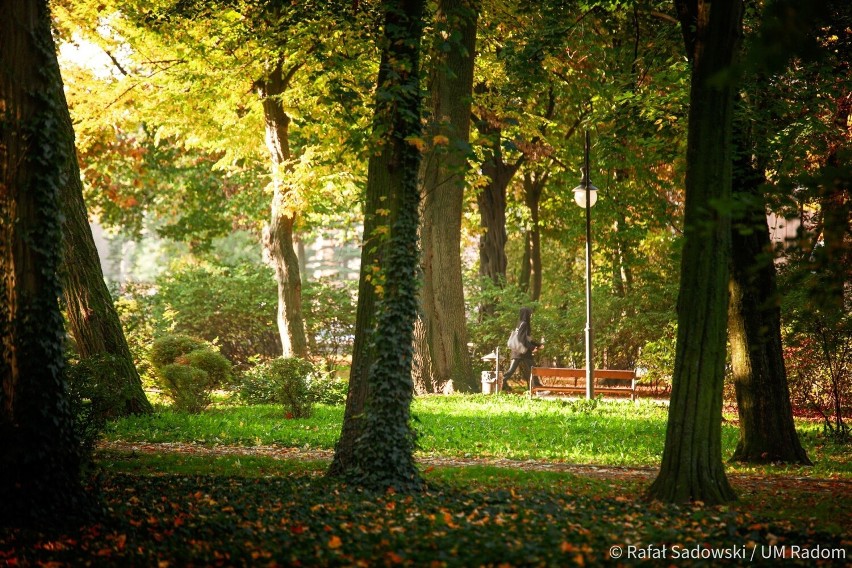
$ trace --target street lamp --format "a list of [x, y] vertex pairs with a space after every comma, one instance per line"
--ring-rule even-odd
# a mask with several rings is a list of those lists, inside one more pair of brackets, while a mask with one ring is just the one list
[[593, 344], [592, 321], [591, 272], [592, 255], [591, 232], [591, 208], [597, 201], [597, 188], [589, 182], [589, 159], [590, 137], [589, 132], [585, 130], [584, 157], [584, 163], [581, 182], [573, 191], [575, 201], [581, 208], [585, 209], [586, 229], [586, 247], [585, 252], [586, 274], [586, 317], [585, 340], [586, 388], [586, 399], [594, 399], [593, 374]]

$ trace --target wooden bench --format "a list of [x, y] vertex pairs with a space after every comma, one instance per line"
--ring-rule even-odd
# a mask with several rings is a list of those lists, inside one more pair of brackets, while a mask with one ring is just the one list
[[[554, 393], [586, 393], [586, 369], [567, 368], [533, 367], [531, 371], [532, 376], [538, 377], [540, 385], [530, 387], [530, 395], [540, 391], [548, 391]], [[636, 378], [635, 371], [629, 370], [596, 369], [593, 373], [593, 385], [595, 394], [602, 393], [608, 394], [629, 395], [631, 400], [636, 401]]]

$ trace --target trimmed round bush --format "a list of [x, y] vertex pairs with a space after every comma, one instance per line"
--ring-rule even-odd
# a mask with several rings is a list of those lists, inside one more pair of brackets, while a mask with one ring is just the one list
[[155, 339], [151, 348], [150, 359], [154, 367], [159, 369], [175, 362], [177, 358], [199, 349], [206, 348], [207, 344], [203, 341], [189, 336], [178, 334], [173, 335], [166, 335]]
[[213, 387], [208, 375], [204, 370], [181, 364], [169, 364], [159, 370], [162, 385], [172, 399], [176, 409], [191, 413], [198, 413], [204, 410], [210, 404]]
[[183, 335], [170, 335], [157, 338], [152, 346], [150, 358], [156, 372], [157, 381], [164, 392], [173, 402], [176, 409], [192, 413], [198, 413], [210, 405], [213, 390], [230, 383], [232, 375], [230, 362], [212, 347], [201, 340]]

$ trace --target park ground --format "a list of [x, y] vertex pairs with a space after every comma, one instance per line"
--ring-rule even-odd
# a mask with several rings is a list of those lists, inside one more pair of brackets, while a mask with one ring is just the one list
[[[722, 507], [697, 503], [670, 505], [644, 499], [645, 490], [656, 474], [654, 459], [660, 433], [659, 410], [622, 403], [605, 403], [592, 408], [552, 401], [523, 401], [503, 396], [464, 398], [464, 402], [422, 401], [415, 404], [415, 415], [420, 415], [421, 448], [417, 456], [428, 490], [415, 495], [365, 493], [324, 475], [331, 456], [338, 409], [321, 408], [307, 420], [272, 420], [274, 410], [218, 409], [196, 418], [159, 413], [159, 417], [122, 423], [109, 430], [94, 455], [98, 473], [91, 483], [105, 509], [101, 519], [72, 530], [43, 532], [18, 529], [0, 534], [0, 565], [95, 566], [556, 566], [579, 565], [778, 565], [847, 565], [852, 551], [852, 473], [847, 447], [833, 445], [803, 423], [802, 439], [816, 465], [812, 468], [772, 465], [753, 467], [730, 465], [727, 474], [740, 499]], [[597, 437], [633, 436], [630, 454], [619, 457], [607, 444], [589, 447], [584, 455], [575, 448], [591, 431]], [[577, 438], [562, 438], [560, 446], [574, 445], [575, 450], [534, 449], [565, 428], [574, 431]], [[736, 430], [728, 420], [723, 436], [729, 446]], [[549, 425], [523, 431], [531, 417]], [[240, 424], [249, 429], [266, 422], [260, 430], [237, 431]], [[642, 420], [628, 421], [637, 412]]]

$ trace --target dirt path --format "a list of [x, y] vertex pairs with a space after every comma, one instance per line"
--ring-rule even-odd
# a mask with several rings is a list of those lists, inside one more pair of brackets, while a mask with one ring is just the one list
[[[426, 466], [440, 467], [489, 466], [526, 471], [543, 471], [560, 472], [602, 479], [620, 480], [651, 481], [657, 472], [657, 468], [645, 467], [627, 467], [578, 464], [540, 460], [514, 460], [502, 458], [458, 458], [435, 456], [417, 456], [417, 462]], [[330, 461], [334, 455], [332, 450], [292, 448], [273, 446], [208, 446], [186, 443], [150, 443], [104, 442], [99, 445], [98, 449], [133, 453], [177, 453], [191, 455], [222, 456], [226, 455], [249, 456], [262, 456], [278, 459], [288, 459], [310, 461]], [[783, 490], [792, 486], [806, 486], [808, 491], [824, 494], [828, 497], [852, 500], [852, 480], [817, 478], [801, 476], [744, 474], [729, 474], [732, 483], [741, 489]]]

